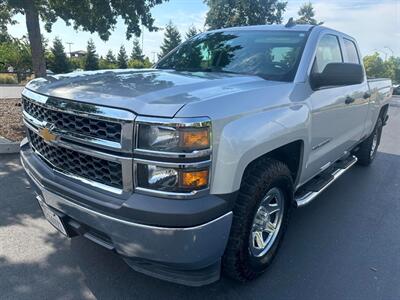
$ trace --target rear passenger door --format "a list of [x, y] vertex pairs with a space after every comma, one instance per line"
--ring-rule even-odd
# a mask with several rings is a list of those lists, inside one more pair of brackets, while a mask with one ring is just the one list
[[[305, 177], [306, 180], [328, 167], [332, 163], [344, 155], [345, 151], [350, 149], [361, 138], [365, 110], [363, 96], [366, 83], [349, 86], [338, 86], [321, 88], [313, 91], [310, 97], [311, 115], [311, 150], [309, 156]], [[321, 73], [327, 64], [332, 63], [339, 63], [354, 59], [343, 47], [344, 43], [341, 36], [333, 33], [326, 33], [320, 39], [317, 47], [312, 69], [310, 73]]]
[[[355, 137], [359, 140], [364, 136], [366, 127], [366, 121], [368, 113], [369, 107], [369, 100], [370, 96], [369, 89], [366, 76], [361, 84], [349, 86], [349, 90], [350, 88], [349, 94], [355, 100], [347, 106], [350, 114], [351, 114], [350, 122], [350, 126], [354, 129]], [[361, 64], [361, 56], [358, 51], [357, 45], [352, 39], [347, 37], [343, 37], [342, 39], [344, 62], [350, 63]]]

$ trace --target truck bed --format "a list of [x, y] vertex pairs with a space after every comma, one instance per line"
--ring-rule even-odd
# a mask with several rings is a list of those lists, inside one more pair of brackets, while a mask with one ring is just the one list
[[373, 79], [368, 79], [368, 83], [371, 93], [374, 97], [377, 97], [377, 101], [382, 104], [386, 102], [388, 102], [391, 97], [392, 93], [392, 84], [391, 79], [385, 78], [375, 78]]

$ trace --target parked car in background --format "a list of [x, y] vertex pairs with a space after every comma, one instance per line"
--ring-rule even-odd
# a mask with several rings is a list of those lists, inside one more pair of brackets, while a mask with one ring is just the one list
[[393, 88], [393, 95], [400, 95], [400, 85], [395, 85]]
[[47, 219], [63, 234], [70, 237], [81, 235], [106, 248], [117, 252], [135, 270], [162, 279], [188, 285], [203, 285], [219, 280], [221, 269], [226, 275], [241, 281], [248, 281], [262, 274], [268, 267], [279, 249], [288, 224], [291, 210], [309, 203], [356, 163], [367, 167], [376, 156], [383, 128], [388, 119], [388, 102], [392, 93], [391, 81], [387, 79], [367, 80], [355, 39], [341, 32], [320, 26], [302, 25], [270, 25], [221, 29], [202, 33], [178, 46], [150, 70], [113, 70], [64, 74], [31, 81], [23, 92], [23, 114], [29, 137], [21, 144], [21, 161], [37, 193], [37, 199]]

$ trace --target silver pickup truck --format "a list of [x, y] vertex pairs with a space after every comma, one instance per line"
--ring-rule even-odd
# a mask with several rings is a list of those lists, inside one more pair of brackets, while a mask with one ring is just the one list
[[388, 119], [388, 102], [392, 92], [391, 80], [367, 80], [356, 41], [346, 34], [320, 26], [298, 25], [275, 25], [233, 28], [204, 32], [177, 47], [151, 69], [141, 70], [108, 70], [57, 75], [31, 81], [23, 92], [23, 115], [28, 137], [21, 145], [22, 163], [37, 193], [37, 200], [50, 223], [68, 237], [80, 235], [119, 254], [133, 269], [155, 277], [188, 285], [203, 285], [218, 280], [221, 272], [240, 281], [251, 280], [265, 271], [277, 252], [287, 228], [291, 209], [306, 205], [357, 162], [361, 165], [369, 165], [376, 155], [383, 127]]

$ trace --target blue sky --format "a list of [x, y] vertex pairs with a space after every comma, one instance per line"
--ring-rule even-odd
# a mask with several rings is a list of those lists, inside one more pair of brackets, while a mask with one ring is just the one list
[[[324, 25], [350, 34], [358, 40], [363, 55], [370, 54], [378, 49], [382, 56], [391, 55], [392, 50], [396, 56], [400, 56], [400, 0], [350, 0], [328, 1], [316, 0], [312, 2], [316, 11], [316, 18], [325, 22]], [[109, 48], [116, 52], [123, 44], [130, 54], [132, 42], [125, 39], [125, 27], [122, 21], [118, 22], [116, 28], [107, 42], [102, 41], [96, 34], [80, 31], [76, 32], [71, 27], [67, 27], [63, 21], [59, 20], [54, 24], [52, 32], [48, 33], [42, 28], [45, 37], [51, 42], [55, 36], [59, 36], [68, 50], [67, 42], [72, 42], [72, 50], [84, 50], [88, 39], [93, 38], [99, 54], [104, 56]], [[170, 0], [170, 1], [157, 6], [152, 11], [157, 26], [164, 27], [171, 19], [177, 26], [183, 36], [187, 29], [192, 24], [199, 29], [203, 29], [205, 16], [208, 9], [202, 0]], [[145, 30], [144, 35], [144, 53], [152, 59], [158, 51], [163, 38], [163, 31], [150, 33]], [[285, 22], [289, 17], [296, 17], [299, 6], [308, 0], [288, 0], [288, 5], [284, 17]], [[18, 17], [19, 24], [9, 27], [10, 33], [17, 38], [27, 34], [23, 15]]]

